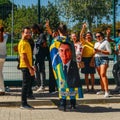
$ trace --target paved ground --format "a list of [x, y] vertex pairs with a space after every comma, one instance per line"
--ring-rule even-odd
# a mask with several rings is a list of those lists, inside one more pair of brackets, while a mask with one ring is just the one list
[[[96, 93], [100, 88], [99, 84], [98, 86], [97, 84], [95, 87], [95, 92], [86, 93], [86, 86], [83, 86], [84, 96], [84, 98], [78, 99], [77, 102], [78, 106], [80, 104], [91, 104], [108, 103], [120, 103], [120, 94], [112, 94], [112, 91], [115, 87], [115, 85], [111, 85], [109, 86], [110, 92], [111, 93], [110, 98], [104, 98], [103, 95], [96, 95]], [[45, 91], [40, 93], [36, 93], [36, 91], [34, 91], [34, 95], [36, 99], [34, 100], [28, 100], [29, 103], [34, 106], [42, 106], [40, 105], [45, 106], [47, 105], [54, 106], [52, 105], [57, 106], [59, 104], [58, 93], [54, 94], [53, 95], [48, 92], [48, 88], [46, 87]], [[21, 102], [21, 88], [17, 87], [11, 87], [10, 90], [11, 91], [7, 93], [3, 96], [0, 96], [0, 104], [1, 108], [3, 106], [9, 107], [7, 106], [20, 106]]]
[[[37, 94], [34, 90], [34, 94], [36, 98], [35, 100], [28, 100], [30, 105], [34, 106], [35, 109], [33, 110], [22, 110], [20, 109], [21, 97], [21, 88], [15, 87], [11, 87], [10, 89], [11, 91], [7, 93], [3, 96], [0, 96], [0, 120], [64, 120], [89, 120], [111, 120], [109, 119], [115, 120], [119, 120], [120, 118], [120, 94], [115, 94], [111, 94], [110, 98], [105, 99], [104, 97], [103, 99], [103, 95], [96, 95], [94, 91], [94, 93], [87, 93], [86, 94], [85, 89], [87, 87], [83, 86], [84, 94], [84, 98], [77, 100], [77, 110], [73, 111], [70, 111], [68, 108], [66, 112], [60, 111], [58, 110], [57, 106], [59, 101], [57, 95], [59, 93], [57, 93], [53, 95], [49, 94], [48, 89], [47, 87], [44, 92], [38, 93]], [[111, 85], [109, 86], [111, 93], [113, 92], [112, 91], [115, 87], [115, 85]], [[96, 85], [95, 88], [97, 92], [100, 88], [101, 87]]]
[[65, 111], [67, 112], [59, 111], [56, 107], [44, 106], [45, 107], [39, 106], [35, 106], [37, 107], [33, 110], [22, 110], [19, 108], [13, 107], [15, 108], [7, 107], [0, 107], [0, 120], [120, 120], [120, 103], [118, 104], [111, 104], [106, 103], [108, 104], [90, 104], [80, 105], [78, 109], [79, 110], [73, 111]]

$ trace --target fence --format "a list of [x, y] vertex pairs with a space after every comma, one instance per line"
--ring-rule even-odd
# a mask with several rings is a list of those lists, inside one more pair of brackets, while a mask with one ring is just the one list
[[[17, 67], [18, 62], [17, 61], [17, 57], [13, 56], [11, 57], [7, 57], [6, 61], [4, 65], [3, 73], [4, 77], [5, 85], [12, 86], [20, 86], [22, 81], [22, 77], [21, 70], [18, 70]], [[110, 60], [109, 67], [107, 72], [108, 80], [109, 78], [109, 83], [112, 84], [114, 83], [114, 81], [112, 73], [112, 68], [114, 63], [113, 60]], [[46, 74], [46, 85], [48, 85], [49, 79], [49, 68], [48, 61], [45, 61], [45, 65], [46, 69], [45, 68]], [[99, 80], [99, 76], [96, 71], [95, 78], [95, 83], [98, 84]], [[84, 74], [81, 74], [81, 72], [80, 72], [80, 76], [82, 80], [83, 84], [84, 82]]]

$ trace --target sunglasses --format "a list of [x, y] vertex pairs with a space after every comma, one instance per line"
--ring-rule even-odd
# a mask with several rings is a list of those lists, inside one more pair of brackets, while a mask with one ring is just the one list
[[95, 36], [95, 38], [100, 38], [102, 36], [98, 35], [100, 36]]

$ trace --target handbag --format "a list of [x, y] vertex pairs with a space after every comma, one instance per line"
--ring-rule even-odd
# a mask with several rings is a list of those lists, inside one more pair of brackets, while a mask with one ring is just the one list
[[79, 62], [77, 62], [77, 65], [79, 69], [82, 68], [86, 67], [85, 66], [83, 61]]

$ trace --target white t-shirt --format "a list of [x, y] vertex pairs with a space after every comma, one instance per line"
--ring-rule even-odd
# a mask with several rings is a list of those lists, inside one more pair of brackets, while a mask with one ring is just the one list
[[7, 34], [3, 34], [3, 39], [4, 37], [3, 42], [0, 42], [0, 58], [5, 58], [7, 53], [6, 47], [6, 43], [8, 38], [8, 35]]
[[82, 58], [83, 47], [81, 43], [75, 43], [74, 45], [75, 49], [76, 59], [77, 62], [80, 62]]
[[[109, 42], [107, 40], [103, 40], [103, 41], [96, 42], [94, 46], [95, 49], [104, 50], [108, 51], [111, 55], [112, 50], [111, 52], [111, 48]], [[98, 53], [97, 54], [96, 52], [95, 57], [108, 57], [109, 55], [104, 54], [100, 52]]]

